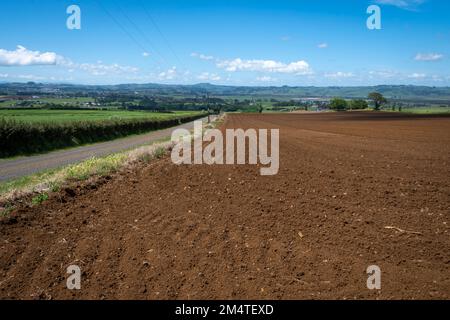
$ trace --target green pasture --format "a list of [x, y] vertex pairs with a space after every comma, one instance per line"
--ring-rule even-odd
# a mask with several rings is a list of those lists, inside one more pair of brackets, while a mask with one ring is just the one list
[[9, 120], [14, 120], [19, 122], [36, 123], [63, 123], [72, 122], [91, 121], [114, 120], [152, 119], [166, 119], [177, 118], [181, 116], [187, 116], [197, 114], [200, 112], [182, 111], [171, 113], [148, 112], [144, 111], [105, 110], [58, 110], [40, 109], [32, 110], [26, 109], [22, 110], [18, 109], [14, 110], [0, 110], [0, 117]]

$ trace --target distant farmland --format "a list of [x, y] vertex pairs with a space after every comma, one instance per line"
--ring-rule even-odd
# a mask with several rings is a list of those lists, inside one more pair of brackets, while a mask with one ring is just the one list
[[28, 109], [4, 110], [0, 110], [0, 119], [11, 120], [23, 123], [61, 123], [74, 122], [93, 121], [116, 120], [143, 120], [147, 119], [158, 120], [163, 120], [176, 118], [198, 114], [198, 112], [180, 111], [169, 113], [138, 111], [105, 110], [58, 110], [40, 109], [32, 110]]
[[403, 108], [402, 110], [403, 112], [419, 114], [441, 114], [450, 113], [450, 107], [417, 107], [413, 108]]

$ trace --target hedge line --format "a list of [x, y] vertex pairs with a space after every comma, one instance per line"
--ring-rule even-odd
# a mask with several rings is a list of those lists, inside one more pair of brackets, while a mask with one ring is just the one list
[[60, 124], [46, 123], [26, 123], [0, 118], [0, 158], [20, 155], [24, 155], [48, 151], [56, 149], [109, 140], [132, 134], [137, 134], [170, 127], [195, 120], [205, 116], [203, 115], [197, 115], [193, 116], [187, 116], [171, 119], [156, 120], [152, 119], [116, 120], [92, 121], [65, 123]]

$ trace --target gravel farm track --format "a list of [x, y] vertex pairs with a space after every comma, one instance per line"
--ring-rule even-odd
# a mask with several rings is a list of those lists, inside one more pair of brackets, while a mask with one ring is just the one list
[[[96, 183], [74, 186], [51, 195], [50, 199], [39, 206], [19, 208], [0, 223], [0, 299], [13, 299], [450, 299], [450, 116], [424, 116], [389, 113], [352, 112], [312, 114], [229, 114], [221, 128], [280, 128], [280, 170], [276, 176], [261, 176], [256, 165], [173, 165], [169, 156], [102, 179]], [[82, 290], [66, 290], [66, 268], [72, 264], [80, 265], [82, 272]], [[370, 265], [380, 265], [382, 290], [368, 290], [366, 268]]]

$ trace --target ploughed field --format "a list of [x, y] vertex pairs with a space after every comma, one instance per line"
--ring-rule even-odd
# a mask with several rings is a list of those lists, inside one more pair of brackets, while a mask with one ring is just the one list
[[[169, 157], [104, 179], [94, 185], [86, 185], [64, 190], [39, 206], [20, 209], [0, 225], [0, 298], [47, 299], [229, 299], [352, 299], [356, 298], [417, 299], [450, 298], [450, 182], [450, 117], [358, 112], [354, 113], [293, 114], [229, 114], [222, 128], [280, 128], [280, 169], [276, 176], [261, 176], [256, 165], [174, 165]], [[81, 290], [66, 290], [66, 268], [72, 264], [79, 265], [82, 271]], [[381, 290], [368, 291], [366, 269], [370, 264], [381, 267]]]

